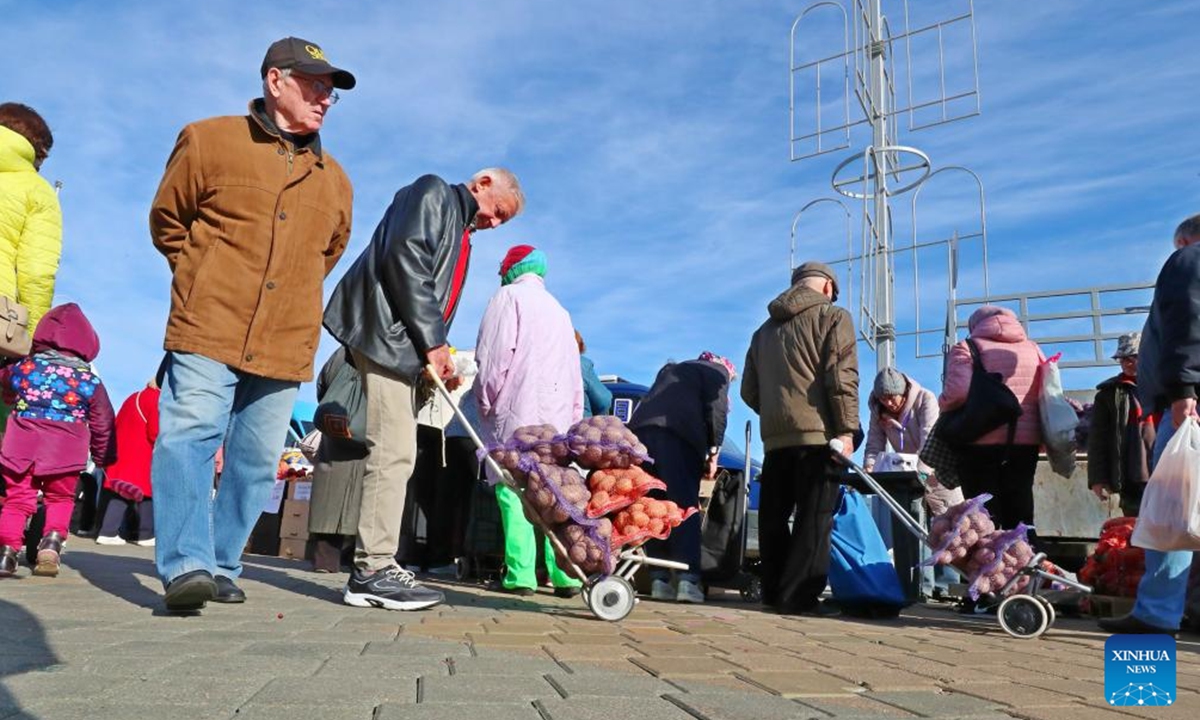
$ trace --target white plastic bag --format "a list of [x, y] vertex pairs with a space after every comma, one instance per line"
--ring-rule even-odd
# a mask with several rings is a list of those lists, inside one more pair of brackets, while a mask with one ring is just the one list
[[1163, 551], [1180, 550], [1200, 550], [1200, 426], [1194, 418], [1189, 417], [1171, 438], [1158, 461], [1143, 494], [1138, 518], [1130, 543], [1138, 547]]
[[1039, 406], [1043, 440], [1053, 472], [1069, 479], [1074, 471], [1076, 450], [1075, 433], [1080, 421], [1075, 410], [1067, 401], [1064, 395], [1057, 361], [1061, 357], [1061, 353], [1041, 363], [1041, 392], [1039, 398]]
[[882, 452], [877, 457], [873, 470], [877, 472], [915, 472], [919, 470], [918, 461], [918, 456], [913, 454], [890, 452]]
[[322, 434], [320, 430], [314, 429], [305, 435], [300, 441], [299, 446], [301, 453], [308, 462], [315, 465], [317, 461], [317, 457], [322, 439]]

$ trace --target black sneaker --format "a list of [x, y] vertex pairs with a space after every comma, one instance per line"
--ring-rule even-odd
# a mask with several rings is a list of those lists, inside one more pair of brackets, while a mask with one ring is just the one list
[[355, 567], [344, 589], [343, 599], [345, 604], [356, 607], [372, 607], [400, 611], [419, 610], [434, 606], [444, 601], [444, 596], [441, 592], [417, 583], [413, 573], [397, 566], [392, 566], [368, 575], [364, 574]]
[[48, 577], [55, 577], [59, 574], [61, 553], [65, 542], [63, 537], [58, 531], [54, 531], [42, 538], [37, 547], [36, 563], [32, 571], [34, 575]]
[[204, 570], [196, 570], [178, 576], [168, 583], [164, 598], [167, 612], [178, 613], [194, 613], [205, 607], [208, 601], [214, 599], [217, 593], [217, 586], [212, 575]]
[[16, 549], [6, 545], [0, 547], [0, 577], [5, 577], [12, 576], [17, 572], [18, 564], [18, 555]]

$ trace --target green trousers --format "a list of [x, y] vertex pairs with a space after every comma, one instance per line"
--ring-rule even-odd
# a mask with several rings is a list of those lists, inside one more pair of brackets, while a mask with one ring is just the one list
[[[501, 582], [506, 589], [521, 588], [537, 589], [536, 571], [537, 547], [534, 527], [525, 517], [520, 497], [511, 489], [503, 485], [496, 485], [495, 489], [505, 535], [505, 561], [507, 570]], [[545, 540], [545, 561], [552, 584], [556, 588], [579, 587], [581, 582], [560, 569], [554, 561], [554, 553], [549, 540]]]

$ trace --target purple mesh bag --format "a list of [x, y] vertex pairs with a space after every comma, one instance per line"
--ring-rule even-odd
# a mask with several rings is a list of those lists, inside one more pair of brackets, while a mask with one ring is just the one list
[[647, 449], [627, 427], [617, 417], [609, 415], [599, 415], [581, 420], [571, 427], [564, 437], [574, 462], [587, 469], [625, 468], [653, 461], [648, 454]]
[[992, 496], [986, 492], [948, 509], [941, 515], [933, 519], [927, 543], [931, 550], [931, 556], [922, 562], [920, 566], [947, 565], [963, 566], [973, 547], [984, 535], [995, 531], [995, 527], [984, 505]]

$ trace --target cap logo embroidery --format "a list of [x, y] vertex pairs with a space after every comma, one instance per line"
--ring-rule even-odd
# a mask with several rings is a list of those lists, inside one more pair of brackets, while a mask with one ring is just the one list
[[305, 45], [304, 48], [307, 53], [315, 60], [327, 61], [323, 52], [319, 47], [312, 45]]

